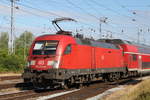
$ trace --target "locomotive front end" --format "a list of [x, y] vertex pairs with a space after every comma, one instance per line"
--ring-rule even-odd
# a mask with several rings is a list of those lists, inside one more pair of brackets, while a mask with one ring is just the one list
[[46, 70], [52, 68], [58, 68], [56, 59], [57, 57], [56, 58], [56, 53], [57, 47], [59, 42], [55, 40], [51, 40], [47, 41], [37, 41], [35, 42], [32, 50], [32, 54], [30, 55], [32, 55], [28, 62], [28, 66], [29, 66], [33, 69], [40, 70], [38, 71], [42, 70]]
[[61, 57], [64, 45], [63, 38], [63, 36], [51, 35], [48, 36], [46, 36], [40, 37], [36, 39], [35, 40], [32, 45], [29, 53], [28, 62], [27, 66], [22, 76], [24, 80], [24, 82], [29, 82], [33, 83], [35, 87], [40, 87], [44, 88], [48, 86], [51, 87], [53, 87], [57, 85], [62, 84], [62, 82], [63, 74], [62, 76], [63, 70], [59, 69], [60, 61], [61, 61]]

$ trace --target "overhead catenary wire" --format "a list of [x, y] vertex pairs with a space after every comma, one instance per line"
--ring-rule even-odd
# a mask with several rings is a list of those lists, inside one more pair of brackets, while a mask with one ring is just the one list
[[[47, 19], [49, 19], [49, 17], [43, 16], [39, 14], [31, 12], [32, 11], [25, 10], [20, 8], [18, 9], [14, 8], [16, 9], [16, 11], [21, 11], [35, 16], [40, 17]], [[11, 8], [11, 7], [6, 5], [2, 5], [0, 6]], [[17, 12], [15, 12], [15, 13], [16, 13]]]
[[[80, 23], [88, 25], [89, 24], [83, 23], [85, 22], [77, 21]], [[25, 7], [29, 7], [30, 6], [24, 5]], [[35, 8], [31, 7], [30, 8], [38, 10]], [[22, 5], [22, 4], [21, 3], [21, 5]], [[62, 16], [61, 15], [61, 17], [62, 17]]]
[[94, 6], [92, 6], [89, 2], [91, 1], [83, 2], [86, 4], [92, 9], [96, 12], [98, 12], [99, 15], [100, 13], [100, 16], [107, 16], [103, 14], [98, 10], [94, 8], [96, 7]]
[[[17, 11], [21, 11], [27, 13], [38, 17], [42, 17], [43, 19], [44, 16], [39, 15], [36, 13], [34, 13], [31, 11], [26, 10], [22, 9], [18, 8], [20, 9], [17, 9]], [[85, 23], [82, 22], [78, 22], [83, 24]], [[10, 6], [6, 6], [9, 7], [10, 9]], [[48, 19], [49, 19], [49, 18], [48, 17]]]
[[69, 0], [64, 0], [66, 1], [71, 5], [83, 11], [84, 12], [88, 15], [96, 19], [97, 20], [98, 20], [100, 19], [96, 16], [88, 12], [82, 8], [77, 5], [73, 3]]
[[[31, 6], [20, 3], [16, 3], [19, 5], [29, 8], [33, 9], [37, 11], [39, 11], [43, 13], [51, 14], [58, 17], [64, 17], [66, 16], [62, 16], [58, 14], [50, 13], [52, 12], [42, 10], [37, 8], [31, 7]], [[22, 10], [22, 11], [30, 13], [34, 15], [41, 16], [39, 15], [38, 15], [29, 11], [20, 9]]]
[[[80, 7], [73, 2], [72, 2], [68, 0], [65, 0], [69, 5], [66, 5], [64, 6], [64, 5], [61, 5], [61, 7], [66, 7], [66, 8], [70, 8], [70, 6], [73, 6], [75, 8], [77, 7], [79, 9], [82, 10], [84, 13], [88, 14], [90, 16], [95, 18], [96, 17], [97, 20], [100, 20], [100, 17], [95, 16], [96, 16], [87, 11], [84, 8]], [[99, 10], [97, 10], [94, 7], [92, 7], [92, 5], [90, 5], [90, 3], [88, 3], [88, 1], [87, 2], [83, 2], [89, 6], [90, 6], [91, 9], [94, 9], [95, 11], [99, 12], [99, 14], [104, 16], [106, 15], [102, 14]], [[80, 14], [77, 14], [76, 16], [81, 18], [81, 19], [85, 20], [86, 17], [85, 18], [83, 16], [79, 16]], [[59, 4], [61, 2], [51, 1], [51, 2], [55, 2], [56, 4]], [[46, 3], [51, 4], [49, 2]], [[107, 24], [107, 25], [110, 25], [110, 24]], [[118, 25], [117, 23], [116, 25]], [[71, 5], [69, 6], [69, 5]], [[69, 2], [68, 1], [69, 1]], [[69, 10], [70, 10], [70, 9]], [[82, 18], [81, 17], [82, 17]], [[113, 23], [114, 24], [114, 23]]]
[[[96, 27], [93, 25], [89, 24], [81, 22], [79, 22], [85, 25], [88, 25], [89, 27], [89, 25], [93, 27]], [[106, 31], [111, 31], [109, 30], [103, 30]], [[132, 38], [129, 36], [128, 36], [128, 37]], [[117, 32], [112, 32], [115, 33]], [[98, 28], [97, 26], [96, 28]], [[113, 26], [112, 25], [112, 27], [113, 27]]]
[[[142, 19], [142, 17], [143, 17], [143, 19], [147, 19], [145, 17], [141, 16], [136, 13], [136, 11], [130, 9], [126, 6], [121, 4], [118, 0], [116, 0], [116, 4], [123, 9], [136, 17]], [[150, 25], [148, 25], [145, 23], [139, 23], [142, 24], [137, 26], [136, 24], [135, 27], [136, 28], [138, 29], [137, 36], [138, 34], [138, 40], [137, 40], [139, 44], [140, 38], [140, 34], [142, 34], [143, 32], [143, 27], [142, 29], [141, 25], [144, 26], [148, 28], [147, 31], [148, 33], [149, 31], [149, 29]], [[143, 37], [144, 42], [145, 40], [145, 38]], [[142, 30], [142, 32], [138, 31], [141, 30]], [[138, 22], [139, 22], [139, 21], [138, 20]], [[147, 22], [148, 22], [148, 21], [147, 20]], [[144, 35], [145, 34], [143, 34], [143, 35]]]
[[132, 17], [127, 15], [122, 14], [119, 12], [110, 8], [105, 6], [106, 5], [101, 4], [98, 2], [94, 0], [89, 1], [91, 2], [98, 6], [105, 8], [105, 9], [114, 13], [123, 17], [128, 17], [126, 18], [132, 19]]
[[[121, 4], [120, 3], [118, 0], [116, 0], [116, 4], [118, 5], [123, 9], [124, 9], [131, 14], [136, 17], [142, 18], [140, 16], [135, 13], [133, 13], [135, 12], [129, 9], [125, 6]], [[150, 27], [150, 26], [145, 24], [141, 23], [138, 21], [139, 23], [143, 25], [143, 26]], [[135, 23], [137, 21], [136, 19]], [[145, 18], [144, 17], [144, 19], [145, 19]]]
[[[29, 8], [36, 10], [40, 12], [49, 14], [53, 16], [61, 17], [65, 17], [58, 14], [48, 11], [40, 10], [42, 9], [32, 7], [28, 5], [20, 3], [21, 2], [17, 2], [16, 4]], [[7, 0], [7, 1], [8, 1], [9, 0]]]
[[[129, 21], [127, 20], [129, 23], [134, 22], [136, 21], [137, 22], [137, 21], [138, 20], [130, 16], [122, 14], [121, 13], [110, 8], [105, 6], [106, 5], [101, 4], [98, 2], [94, 0], [90, 1], [92, 2], [96, 5], [104, 8], [107, 10], [117, 14], [117, 15], [121, 16], [125, 18], [129, 18], [131, 20]], [[137, 24], [138, 24], [139, 23], [137, 23]]]
[[[83, 22], [79, 22], [81, 23], [85, 25], [85, 24], [89, 26], [95, 27], [95, 25], [93, 25]], [[37, 14], [32, 13], [32, 11], [25, 11], [25, 12], [36, 15]], [[34, 7], [29, 7], [32, 9], [32, 8], [36, 8]], [[38, 15], [36, 16], [42, 17], [44, 16], [40, 16]], [[30, 8], [26, 6], [25, 6], [23, 6], [28, 8]], [[45, 13], [45, 10], [41, 10], [44, 11]], [[80, 11], [82, 9], [81, 7]], [[84, 8], [83, 11], [85, 11]], [[97, 15], [96, 17], [98, 18]], [[36, 10], [38, 10], [37, 8]], [[22, 10], [22, 9], [21, 8], [21, 10]], [[23, 10], [24, 10], [24, 9], [23, 8]], [[47, 11], [46, 10], [46, 12], [47, 12]], [[92, 16], [91, 15], [91, 17], [92, 17]], [[114, 27], [114, 26], [113, 25], [113, 27]], [[96, 26], [96, 28], [97, 28], [97, 27]]]
[[[16, 3], [19, 5], [30, 8], [36, 10], [41, 11], [39, 12], [51, 14], [59, 17], [65, 17], [57, 14], [55, 14], [47, 11], [43, 11], [43, 10], [32, 7], [21, 3]], [[25, 12], [32, 13], [34, 15], [41, 16], [39, 15], [38, 15], [29, 11], [25, 10], [21, 10]], [[87, 12], [89, 15], [97, 19], [98, 21], [99, 19], [99, 18]], [[70, 3], [75, 6], [78, 6], [73, 4], [73, 3], [68, 0], [66, 0], [70, 2], [68, 3]], [[81, 9], [85, 11], [83, 8], [79, 7]], [[7, 1], [8, 1], [9, 0], [7, 0]]]
[[[99, 23], [100, 19], [100, 18], [88, 12], [84, 9], [78, 6], [74, 3], [69, 0], [64, 0], [67, 1], [70, 5], [74, 6], [74, 7], [79, 9], [86, 13], [88, 15], [96, 19], [96, 21], [97, 19]], [[114, 27], [112, 25], [108, 24], [106, 25], [108, 25], [112, 27]]]

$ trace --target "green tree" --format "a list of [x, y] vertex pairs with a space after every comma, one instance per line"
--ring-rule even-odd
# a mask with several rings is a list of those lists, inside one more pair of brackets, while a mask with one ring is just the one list
[[19, 38], [17, 38], [15, 42], [16, 46], [16, 54], [18, 55], [22, 55], [24, 59], [25, 60], [27, 56], [30, 46], [34, 38], [34, 36], [31, 32], [27, 31], [26, 31], [22, 33]]
[[19, 48], [24, 48], [24, 47], [28, 48], [31, 44], [34, 38], [34, 36], [31, 32], [27, 31], [26, 31], [22, 33], [19, 38], [16, 39], [16, 47]]
[[9, 55], [8, 52], [8, 33], [6, 32], [2, 32], [0, 38], [0, 73], [3, 72], [16, 72], [20, 71], [19, 72], [23, 71], [24, 67], [26, 63], [26, 58], [28, 51], [29, 48], [34, 38], [33, 34], [30, 32], [26, 31], [24, 32], [19, 36], [21, 37], [16, 38], [15, 41], [15, 54]]
[[25, 65], [25, 60], [24, 62], [23, 56], [19, 55], [14, 55], [16, 54], [10, 55], [8, 54], [7, 50], [5, 50], [4, 48], [0, 50], [0, 72], [15, 72], [22, 71]]
[[0, 46], [1, 50], [3, 48], [6, 48], [4, 49], [8, 48], [8, 38], [9, 40], [8, 32], [1, 32], [0, 35], [1, 33], [0, 38]]

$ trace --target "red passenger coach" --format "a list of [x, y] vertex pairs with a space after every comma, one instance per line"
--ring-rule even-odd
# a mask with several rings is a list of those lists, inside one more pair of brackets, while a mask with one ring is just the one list
[[23, 74], [23, 79], [24, 77], [25, 82], [32, 82], [35, 86], [42, 87], [54, 87], [55, 85], [66, 86], [78, 83], [78, 84], [83, 83], [89, 82], [93, 80], [98, 79], [102, 77], [111, 81], [115, 79], [120, 79], [121, 75], [125, 74], [127, 69], [124, 65], [124, 61], [123, 50], [120, 46], [115, 44], [109, 43], [100, 42], [88, 39], [78, 38], [72, 37], [74, 36], [64, 35], [42, 35], [44, 36], [37, 37], [33, 43], [31, 47], [28, 59], [28, 66], [25, 70]]
[[129, 70], [130, 74], [134, 74], [135, 75], [139, 73], [146, 74], [150, 73], [150, 46], [139, 44], [133, 43], [131, 42], [118, 39], [114, 39], [110, 40], [104, 40], [110, 43], [112, 43], [117, 44], [121, 46], [124, 52], [124, 62], [126, 67], [128, 67], [128, 72]]
[[132, 71], [145, 74], [146, 73], [150, 73], [150, 47], [145, 45], [140, 45], [132, 43], [127, 43], [129, 44], [125, 44], [123, 45], [122, 43], [122, 47], [124, 48], [128, 48], [126, 49], [124, 49], [125, 59], [126, 60], [128, 64], [127, 67], [128, 65], [128, 70], [131, 71]]

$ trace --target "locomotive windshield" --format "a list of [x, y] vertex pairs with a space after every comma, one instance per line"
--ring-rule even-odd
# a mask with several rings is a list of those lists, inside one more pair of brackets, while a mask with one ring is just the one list
[[55, 55], [56, 54], [57, 44], [58, 46], [58, 41], [39, 41], [35, 42], [35, 44], [33, 48], [33, 55]]

